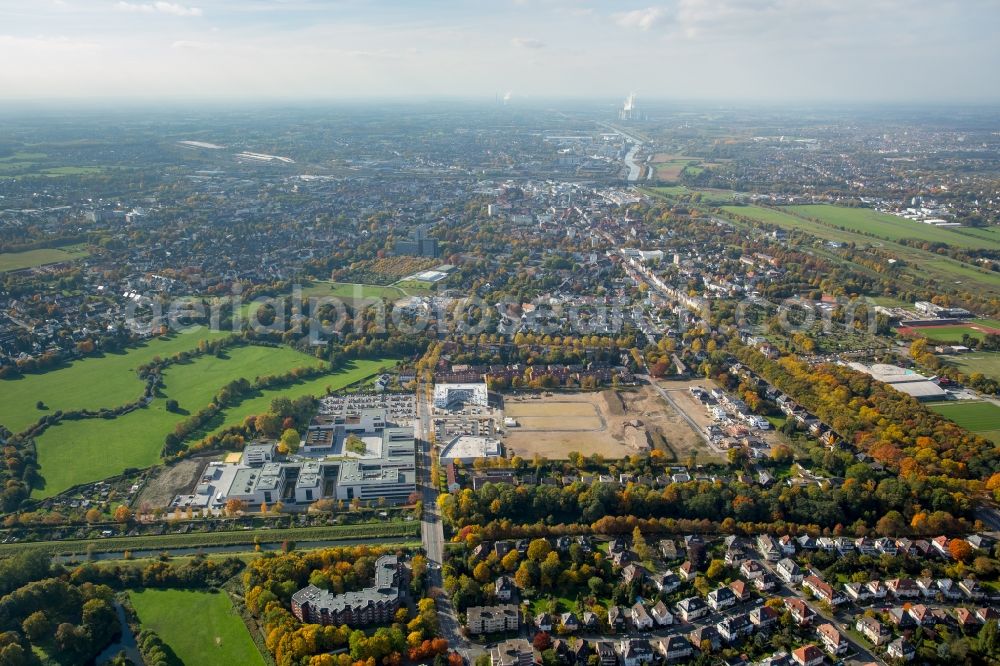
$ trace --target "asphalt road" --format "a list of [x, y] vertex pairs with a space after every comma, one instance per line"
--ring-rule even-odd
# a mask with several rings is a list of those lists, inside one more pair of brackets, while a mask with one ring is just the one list
[[[814, 627], [824, 623], [820, 618], [833, 625], [841, 634], [850, 646], [844, 661], [849, 664], [861, 664], [874, 663], [886, 666], [886, 662], [853, 639], [846, 629], [845, 623], [835, 615], [827, 613], [817, 604], [806, 598], [802, 590], [783, 584], [774, 567], [767, 561], [762, 558], [752, 557], [774, 576], [779, 582], [780, 587], [777, 593], [781, 596], [793, 596], [799, 598], [816, 613], [817, 617], [812, 623]], [[821, 642], [817, 639], [816, 643], [822, 648]], [[850, 621], [850, 615], [846, 613], [848, 622]]]
[[[418, 468], [418, 484], [422, 489], [422, 495], [424, 510], [421, 522], [421, 532], [422, 544], [428, 560], [428, 584], [430, 588], [443, 589], [442, 570], [444, 551], [443, 524], [437, 507], [438, 490], [436, 482], [431, 477], [431, 447], [430, 434], [433, 427], [425, 388], [422, 384], [417, 391], [417, 408], [418, 424], [416, 428], [418, 452], [417, 458]], [[460, 632], [461, 627], [451, 601], [442, 593], [436, 600], [439, 623], [439, 636], [448, 640], [450, 646], [468, 661], [472, 658], [469, 643]]]

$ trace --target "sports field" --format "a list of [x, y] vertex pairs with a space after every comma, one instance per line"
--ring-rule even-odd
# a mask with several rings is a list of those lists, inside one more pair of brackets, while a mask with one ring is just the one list
[[264, 662], [245, 626], [226, 594], [221, 592], [147, 589], [128, 593], [143, 628], [154, 630], [176, 655], [179, 661], [187, 666], [216, 666], [222, 664], [238, 664], [242, 666], [263, 666]]
[[946, 343], [961, 343], [964, 334], [976, 339], [982, 339], [985, 333], [968, 326], [954, 325], [952, 326], [910, 327], [902, 327], [897, 330], [903, 334], [915, 334], [927, 338], [928, 340]]
[[968, 376], [974, 373], [980, 373], [987, 377], [1000, 380], [1000, 352], [981, 352], [977, 351], [961, 355], [941, 357], [947, 364], [956, 367]]
[[[98, 480], [119, 473], [127, 468], [144, 468], [158, 463], [165, 436], [179, 423], [206, 406], [222, 386], [241, 376], [251, 380], [258, 376], [284, 373], [293, 368], [319, 364], [317, 360], [289, 348], [241, 347], [228, 350], [223, 359], [212, 356], [200, 357], [186, 364], [169, 366], [163, 374], [163, 394], [146, 407], [114, 419], [90, 419], [62, 422], [49, 428], [36, 439], [40, 472], [45, 484], [33, 491], [33, 496], [44, 497], [59, 493], [77, 484]], [[178, 400], [181, 413], [173, 413], [166, 410], [167, 398]], [[279, 393], [275, 390], [266, 401]]]
[[[19, 432], [45, 415], [57, 410], [91, 409], [110, 408], [129, 403], [142, 395], [144, 384], [135, 374], [136, 368], [149, 362], [155, 357], [167, 358], [178, 352], [195, 349], [201, 340], [225, 337], [229, 333], [209, 331], [203, 328], [189, 333], [179, 333], [167, 338], [157, 338], [122, 352], [107, 353], [102, 356], [81, 359], [64, 368], [51, 370], [40, 374], [30, 374], [18, 379], [0, 380], [0, 423], [14, 432]], [[49, 410], [41, 411], [35, 407], [40, 399]]]
[[55, 248], [47, 248], [17, 252], [0, 253], [0, 272], [17, 270], [51, 264], [78, 260], [88, 257], [89, 253], [82, 244]]
[[938, 403], [929, 405], [929, 408], [970, 431], [974, 432], [1000, 444], [1000, 407], [988, 402], [950, 402], [948, 403]]

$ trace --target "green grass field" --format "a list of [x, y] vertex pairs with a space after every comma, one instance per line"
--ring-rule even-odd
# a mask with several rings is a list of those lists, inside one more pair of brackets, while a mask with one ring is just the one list
[[216, 666], [220, 664], [238, 664], [242, 666], [264, 665], [265, 663], [242, 620], [225, 593], [187, 590], [163, 590], [147, 589], [128, 593], [142, 626], [156, 632], [186, 666]]
[[[33, 490], [32, 497], [49, 497], [80, 483], [91, 482], [117, 474], [127, 468], [145, 468], [158, 463], [165, 436], [187, 416], [168, 412], [165, 407], [167, 398], [177, 399], [181, 408], [193, 413], [206, 406], [219, 389], [233, 379], [284, 372], [292, 368], [316, 363], [314, 359], [287, 348], [246, 347], [229, 350], [229, 358], [201, 357], [188, 364], [171, 366], [164, 373], [164, 397], [157, 398], [148, 406], [115, 419], [92, 419], [62, 422], [48, 429], [36, 439], [41, 476], [45, 486]], [[263, 392], [223, 411], [191, 439], [241, 423], [248, 415], [266, 412], [274, 398], [280, 396], [293, 399], [302, 395], [324, 395], [327, 387], [337, 390], [377, 374], [380, 368], [393, 365], [395, 360], [361, 360], [338, 372], [303, 381], [286, 387]]]
[[[90, 409], [109, 408], [128, 403], [140, 396], [144, 386], [135, 373], [136, 368], [149, 362], [157, 356], [165, 358], [181, 351], [195, 349], [201, 340], [224, 337], [229, 334], [201, 329], [190, 333], [178, 334], [166, 339], [157, 338], [123, 352], [109, 353], [76, 361], [67, 367], [38, 374], [30, 374], [18, 379], [0, 381], [0, 422], [14, 432], [19, 432], [42, 416], [55, 410]], [[44, 401], [49, 411], [41, 411], [35, 408], [38, 400]]]
[[817, 219], [824, 223], [855, 231], [869, 233], [884, 239], [895, 241], [905, 238], [944, 243], [956, 247], [982, 249], [1000, 249], [1000, 235], [994, 229], [979, 229], [973, 234], [965, 234], [964, 230], [938, 227], [879, 212], [866, 208], [851, 208], [820, 204], [789, 206], [787, 210], [808, 217]]
[[328, 388], [333, 392], [375, 376], [383, 368], [392, 368], [397, 360], [388, 358], [371, 360], [365, 359], [352, 361], [349, 365], [335, 373], [306, 380], [279, 390], [267, 392], [259, 396], [244, 401], [238, 405], [222, 412], [223, 416], [210, 426], [210, 432], [215, 432], [240, 423], [248, 416], [262, 413], [268, 410], [273, 399], [280, 396], [294, 399], [304, 395], [320, 396], [326, 394]]
[[977, 352], [954, 356], [942, 357], [948, 365], [955, 367], [966, 374], [981, 373], [987, 377], [1000, 380], [1000, 352]]
[[671, 186], [662, 186], [643, 188], [647, 192], [654, 195], [667, 198], [679, 196], [686, 196], [692, 194], [700, 194], [702, 202], [709, 205], [718, 206], [722, 206], [732, 203], [735, 192], [723, 190], [691, 190], [687, 187], [683, 185], [675, 185]]
[[[165, 370], [163, 376], [165, 397], [157, 398], [148, 406], [115, 419], [90, 419], [75, 421], [64, 421], [46, 430], [36, 441], [41, 475], [45, 481], [44, 487], [35, 489], [33, 496], [51, 496], [77, 484], [106, 478], [130, 467], [142, 468], [157, 464], [165, 436], [188, 416], [184, 412], [194, 413], [207, 405], [218, 390], [229, 381], [243, 377], [252, 380], [257, 376], [283, 373], [295, 367], [319, 364], [317, 360], [289, 348], [241, 347], [227, 350], [226, 357], [204, 356], [182, 365], [173, 365]], [[182, 413], [171, 413], [166, 410], [166, 398], [178, 400]]]
[[968, 334], [970, 337], [982, 340], [985, 336], [983, 333], [967, 326], [956, 325], [952, 326], [920, 327], [912, 329], [928, 340], [947, 343], [961, 343], [964, 334]]
[[970, 431], [981, 435], [995, 442], [1000, 443], [1000, 407], [988, 402], [959, 402], [955, 403], [938, 403], [929, 405], [929, 408]]
[[333, 296], [346, 299], [377, 300], [382, 298], [395, 299], [405, 295], [400, 289], [394, 286], [386, 286], [351, 283], [327, 282], [314, 282], [310, 286], [303, 288], [303, 296]]
[[48, 153], [20, 151], [0, 159], [0, 175], [11, 176], [16, 178], [26, 176], [41, 176], [58, 177], [72, 175], [88, 175], [102, 173], [105, 168], [101, 166], [59, 166], [59, 161], [49, 159]]
[[[843, 243], [855, 243], [861, 246], [878, 245], [903, 259], [908, 264], [904, 269], [907, 275], [922, 282], [932, 280], [951, 285], [959, 285], [962, 290], [969, 289], [1000, 297], [1000, 275], [982, 270], [970, 265], [920, 249], [900, 244], [894, 241], [866, 236], [854, 231], [832, 227], [833, 222], [822, 223], [790, 214], [798, 208], [811, 209], [810, 217], [830, 216], [829, 212], [824, 213], [823, 209], [831, 208], [839, 214], [844, 210], [852, 211], [851, 215], [859, 215], [854, 211], [866, 209], [845, 209], [829, 206], [790, 207], [780, 210], [756, 206], [725, 206], [721, 209], [728, 214], [746, 217], [786, 229], [802, 231], [818, 239]], [[942, 233], [953, 233], [947, 230], [937, 229]]]
[[395, 283], [393, 286], [401, 291], [407, 296], [426, 296], [432, 294], [434, 289], [434, 284], [429, 282], [418, 280], [402, 280]]
[[18, 252], [0, 253], [0, 272], [17, 270], [50, 264], [83, 259], [90, 255], [83, 244], [55, 248], [47, 248]]
[[41, 173], [45, 175], [54, 177], [70, 175], [85, 175], [98, 174], [103, 172], [105, 168], [98, 166], [63, 166], [43, 169]]
[[874, 296], [869, 298], [877, 305], [888, 307], [899, 307], [908, 308], [912, 306], [911, 302], [888, 296]]

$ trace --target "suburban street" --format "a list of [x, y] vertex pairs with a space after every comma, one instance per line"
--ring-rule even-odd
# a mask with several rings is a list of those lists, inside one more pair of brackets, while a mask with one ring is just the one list
[[[806, 597], [801, 589], [784, 584], [771, 563], [760, 557], [751, 557], [764, 567], [779, 583], [778, 595], [785, 597], [794, 596], [800, 599], [816, 613], [817, 619], [813, 621], [813, 627], [823, 623], [820, 618], [833, 625], [850, 645], [849, 656], [844, 660], [850, 664], [859, 664], [876, 663], [885, 666], [886, 662], [857, 641], [853, 637], [847, 630], [847, 626], [834, 615], [826, 612], [816, 604]], [[853, 630], [853, 626], [849, 627]]]

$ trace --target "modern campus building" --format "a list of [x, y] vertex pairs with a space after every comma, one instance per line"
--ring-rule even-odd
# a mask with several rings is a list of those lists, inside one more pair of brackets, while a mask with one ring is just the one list
[[207, 467], [195, 494], [176, 497], [174, 507], [221, 508], [230, 499], [242, 500], [250, 507], [279, 502], [286, 504], [307, 504], [323, 499], [370, 502], [381, 501], [392, 503], [404, 502], [416, 489], [415, 440], [412, 426], [398, 427], [387, 420], [387, 409], [363, 409], [357, 414], [318, 414], [307, 431], [298, 455], [284, 462], [276, 461], [274, 443], [247, 445], [239, 464], [214, 464]]

